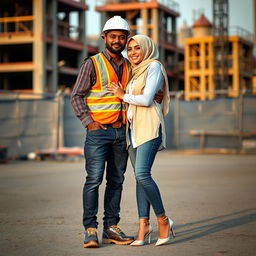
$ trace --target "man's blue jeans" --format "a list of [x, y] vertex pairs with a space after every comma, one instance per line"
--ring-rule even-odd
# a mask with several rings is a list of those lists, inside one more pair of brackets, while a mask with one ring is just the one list
[[138, 214], [139, 218], [150, 218], [150, 205], [152, 205], [154, 212], [157, 217], [163, 216], [165, 213], [161, 197], [160, 192], [156, 183], [152, 178], [151, 173], [151, 169], [157, 152], [162, 140], [161, 131], [160, 129], [160, 134], [158, 138], [149, 141], [135, 148], [131, 146], [129, 148], [129, 154], [131, 162], [133, 166], [136, 180], [136, 196], [137, 200]]
[[93, 227], [97, 228], [98, 224], [97, 220], [99, 187], [102, 182], [106, 165], [106, 184], [104, 200], [104, 219], [103, 227], [107, 228], [112, 225], [116, 225], [119, 221], [120, 205], [121, 200], [122, 186], [124, 179], [124, 175], [127, 164], [128, 153], [126, 149], [125, 127], [118, 128], [114, 128], [110, 125], [105, 125], [108, 129], [106, 130], [101, 129], [93, 131], [87, 131], [86, 139], [84, 149], [84, 154], [86, 162], [85, 166], [87, 174], [83, 192], [83, 224], [85, 228]]

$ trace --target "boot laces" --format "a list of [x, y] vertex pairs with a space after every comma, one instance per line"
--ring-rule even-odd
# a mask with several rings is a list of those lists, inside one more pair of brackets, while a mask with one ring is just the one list
[[88, 228], [87, 231], [89, 235], [96, 235], [97, 233], [97, 229], [95, 228]]
[[119, 233], [123, 233], [122, 232], [121, 228], [117, 225], [112, 225], [111, 228], [112, 228]]

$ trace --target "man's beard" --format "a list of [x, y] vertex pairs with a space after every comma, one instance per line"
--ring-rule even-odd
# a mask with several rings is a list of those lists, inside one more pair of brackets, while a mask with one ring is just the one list
[[121, 44], [119, 44], [121, 47], [120, 49], [116, 50], [112, 48], [112, 46], [107, 43], [106, 42], [106, 47], [111, 53], [115, 54], [119, 54], [124, 50], [125, 46], [124, 45], [123, 48]]

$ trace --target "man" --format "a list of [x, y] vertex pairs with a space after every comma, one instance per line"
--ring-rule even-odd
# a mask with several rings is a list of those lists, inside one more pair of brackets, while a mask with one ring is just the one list
[[115, 16], [107, 21], [103, 29], [102, 34], [106, 47], [104, 51], [86, 59], [82, 64], [71, 97], [71, 103], [77, 116], [87, 130], [86, 138], [84, 148], [84, 154], [86, 162], [86, 169], [87, 175], [83, 190], [83, 223], [85, 230], [84, 248], [95, 248], [99, 247], [97, 232], [98, 193], [99, 187], [102, 182], [106, 164], [106, 185], [104, 199], [103, 238], [103, 243], [130, 244], [135, 239], [125, 235], [117, 224], [119, 221], [120, 205], [122, 189], [127, 162], [128, 154], [126, 148], [125, 126], [126, 122], [125, 111], [125, 104], [118, 98], [107, 91], [106, 86], [112, 81], [118, 84], [119, 82], [124, 89], [130, 77], [130, 64], [121, 54], [125, 47], [130, 30], [127, 22], [119, 16]]

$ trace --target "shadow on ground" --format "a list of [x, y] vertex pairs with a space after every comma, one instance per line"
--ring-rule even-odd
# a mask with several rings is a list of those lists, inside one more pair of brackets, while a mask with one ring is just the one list
[[187, 224], [179, 225], [175, 226], [176, 235], [175, 240], [172, 240], [171, 244], [175, 244], [189, 241], [204, 237], [214, 233], [229, 229], [256, 221], [256, 208], [248, 209], [228, 214], [202, 220], [188, 223]]

